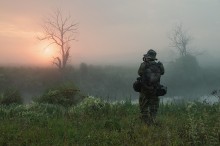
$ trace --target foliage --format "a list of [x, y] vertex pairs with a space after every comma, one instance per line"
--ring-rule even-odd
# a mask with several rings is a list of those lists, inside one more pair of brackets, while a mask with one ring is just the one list
[[15, 89], [8, 89], [4, 91], [0, 96], [0, 104], [6, 104], [4, 105], [15, 104], [20, 104], [22, 103], [22, 99], [21, 95], [19, 91]]
[[218, 99], [220, 103], [220, 90], [213, 90], [211, 94], [212, 95], [213, 95], [218, 98]]
[[82, 112], [80, 113], [84, 112], [88, 113], [91, 112], [89, 113], [93, 112], [92, 113], [99, 110], [103, 110], [102, 109], [105, 105], [104, 101], [103, 103], [101, 99], [93, 97], [94, 96], [89, 96], [86, 98], [76, 106], [74, 107], [73, 107], [75, 112]]
[[[108, 98], [112, 101], [116, 100], [121, 100], [125, 97], [131, 97], [133, 99], [138, 97], [138, 93], [134, 92], [132, 88], [132, 83], [136, 80], [137, 72], [139, 65], [137, 65], [134, 67], [127, 67], [105, 66], [103, 67], [99, 66], [85, 65], [85, 64], [78, 68], [74, 67], [67, 67], [66, 70], [61, 73], [55, 68], [51, 68], [19, 67], [0, 67], [0, 92], [2, 92], [8, 88], [13, 88], [18, 89], [21, 93], [23, 97], [38, 96], [47, 89], [51, 88], [55, 85], [62, 84], [65, 82], [72, 82], [80, 88], [83, 93], [96, 96], [103, 98]], [[165, 75], [161, 79], [162, 84], [168, 86], [168, 91], [167, 96], [186, 96], [195, 97], [207, 95], [209, 93], [214, 89], [218, 89], [220, 85], [220, 67], [214, 64], [212, 65], [215, 67], [200, 67], [195, 57], [187, 55], [174, 61], [170, 63], [164, 63], [165, 69]]]
[[59, 104], [65, 106], [69, 106], [77, 104], [78, 102], [84, 98], [84, 96], [80, 94], [80, 90], [78, 89], [74, 86], [70, 84], [71, 85], [65, 84], [67, 85], [62, 85], [58, 87], [53, 88], [48, 90], [41, 96], [37, 98], [36, 99], [35, 101], [39, 103]]
[[[200, 67], [198, 62], [195, 56], [193, 56], [188, 54], [184, 56], [182, 56], [180, 57], [173, 62], [168, 65], [166, 69], [166, 74], [164, 80], [164, 81], [169, 88], [171, 92], [170, 91], [171, 96], [182, 95], [182, 96], [186, 96], [188, 93], [184, 91], [188, 90], [190, 91], [193, 89], [201, 89], [205, 83], [204, 79], [203, 72], [202, 68]], [[205, 91], [197, 91], [197, 93], [203, 92]], [[208, 94], [206, 93], [201, 93], [204, 94]]]
[[4, 105], [0, 105], [0, 129], [1, 133], [0, 140], [0, 145], [96, 145], [166, 145], [181, 145], [185, 146], [190, 145], [220, 145], [219, 135], [220, 137], [220, 103], [212, 104], [194, 102], [178, 104], [161, 104], [157, 120], [158, 125], [152, 126], [147, 126], [139, 120], [139, 112], [138, 105], [133, 104], [129, 101], [113, 103], [109, 103], [93, 97], [89, 97], [84, 99], [81, 103], [76, 106], [66, 107], [50, 104], [34, 103], [27, 105], [12, 105], [8, 106]]

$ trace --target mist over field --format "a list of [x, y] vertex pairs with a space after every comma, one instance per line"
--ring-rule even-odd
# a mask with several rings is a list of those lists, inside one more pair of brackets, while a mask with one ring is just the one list
[[143, 60], [143, 55], [151, 49], [155, 50], [157, 54], [156, 58], [163, 63], [165, 69], [165, 73], [161, 78], [161, 84], [167, 87], [168, 90], [166, 95], [160, 98], [160, 103], [197, 101], [202, 102], [215, 103], [219, 101], [220, 93], [220, 46], [219, 42], [220, 34], [220, 15], [220, 1], [216, 0], [211, 1], [203, 0], [186, 0], [178, 1], [174, 0], [158, 1], [153, 0], [135, 1], [131, 1], [123, 0], [119, 1], [81, 0], [40, 0], [36, 1], [24, 0], [17, 2], [12, 0], [0, 1], [0, 103], [13, 103], [17, 98], [19, 103], [29, 104], [37, 102], [67, 105], [75, 104], [84, 98], [90, 96], [108, 101], [125, 101], [130, 100], [134, 103], [138, 103], [139, 93], [134, 91], [133, 84], [136, 80], [138, 76], [138, 70]]
[[0, 0], [0, 145], [4, 146], [19, 145], [25, 146], [36, 145], [43, 146], [52, 145], [56, 146], [71, 145], [112, 146], [128, 145], [197, 146], [220, 146], [220, 32], [220, 0], [132, 0], [43, 0]]
[[[64, 73], [61, 73], [57, 68], [27, 67], [0, 67], [0, 88], [2, 92], [8, 88], [18, 89], [24, 98], [24, 102], [29, 102], [47, 90], [63, 84], [73, 84], [81, 90], [85, 95], [89, 95], [112, 101], [119, 100], [117, 101], [129, 99], [138, 100], [139, 94], [133, 90], [133, 83], [138, 76], [137, 71], [140, 65], [132, 66], [105, 66], [91, 65], [83, 63], [78, 66], [68, 66]], [[165, 71], [165, 75], [161, 77], [161, 84], [168, 87], [168, 92], [166, 96], [160, 98], [162, 99], [168, 97], [181, 97], [187, 100], [194, 100], [204, 96], [211, 96], [211, 92], [214, 90], [219, 89], [220, 85], [220, 67], [217, 67], [218, 63], [214, 67], [213, 65], [201, 67], [195, 56], [187, 55], [189, 56], [181, 57], [172, 62], [164, 63]]]

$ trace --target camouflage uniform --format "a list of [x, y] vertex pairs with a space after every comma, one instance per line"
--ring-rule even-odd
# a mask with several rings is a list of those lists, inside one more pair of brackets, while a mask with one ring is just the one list
[[[143, 85], [141, 89], [139, 100], [139, 103], [141, 115], [141, 119], [148, 124], [150, 124], [154, 123], [159, 106], [159, 98], [156, 94], [156, 86], [158, 85], [146, 86], [148, 85]], [[151, 65], [154, 64], [158, 64], [158, 65], [160, 69], [160, 74], [163, 75], [164, 73], [164, 69], [163, 64], [159, 62], [157, 63], [155, 62], [156, 58], [154, 57], [153, 59], [149, 60], [146, 61], [146, 59], [143, 63], [142, 62], [138, 71], [139, 76], [143, 77], [142, 76], [143, 74], [145, 69]], [[158, 82], [157, 84], [159, 85], [160, 83]]]

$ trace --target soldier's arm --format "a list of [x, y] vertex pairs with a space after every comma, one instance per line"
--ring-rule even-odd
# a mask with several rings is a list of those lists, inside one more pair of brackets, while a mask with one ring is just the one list
[[138, 71], [138, 75], [141, 76], [143, 75], [145, 67], [145, 63], [144, 62], [142, 63], [141, 64]]
[[160, 62], [158, 62], [159, 68], [160, 66], [161, 75], [164, 75], [165, 71], [163, 64]]

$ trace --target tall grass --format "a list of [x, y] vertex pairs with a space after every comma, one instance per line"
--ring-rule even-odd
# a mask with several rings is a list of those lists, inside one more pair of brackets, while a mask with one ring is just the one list
[[173, 104], [169, 105], [161, 104], [157, 119], [158, 124], [154, 126], [147, 126], [139, 120], [139, 105], [133, 104], [129, 101], [116, 103], [112, 104], [93, 97], [89, 97], [84, 99], [81, 103], [75, 106], [65, 107], [61, 105], [38, 103], [33, 103], [29, 105], [0, 105], [0, 129], [1, 133], [0, 138], [0, 145], [95, 145], [93, 146], [102, 145], [168, 145], [220, 145], [220, 104], [209, 105], [209, 104], [193, 102], [191, 103]]
[[35, 99], [36, 102], [41, 103], [57, 104], [65, 106], [68, 106], [75, 105], [82, 100], [85, 96], [83, 95], [82, 94], [78, 88], [71, 84], [66, 84], [53, 88], [51, 88], [45, 91], [43, 95], [36, 98]]
[[0, 95], [0, 104], [8, 105], [11, 104], [22, 104], [22, 99], [21, 95], [19, 91], [15, 89], [7, 89], [2, 93]]

